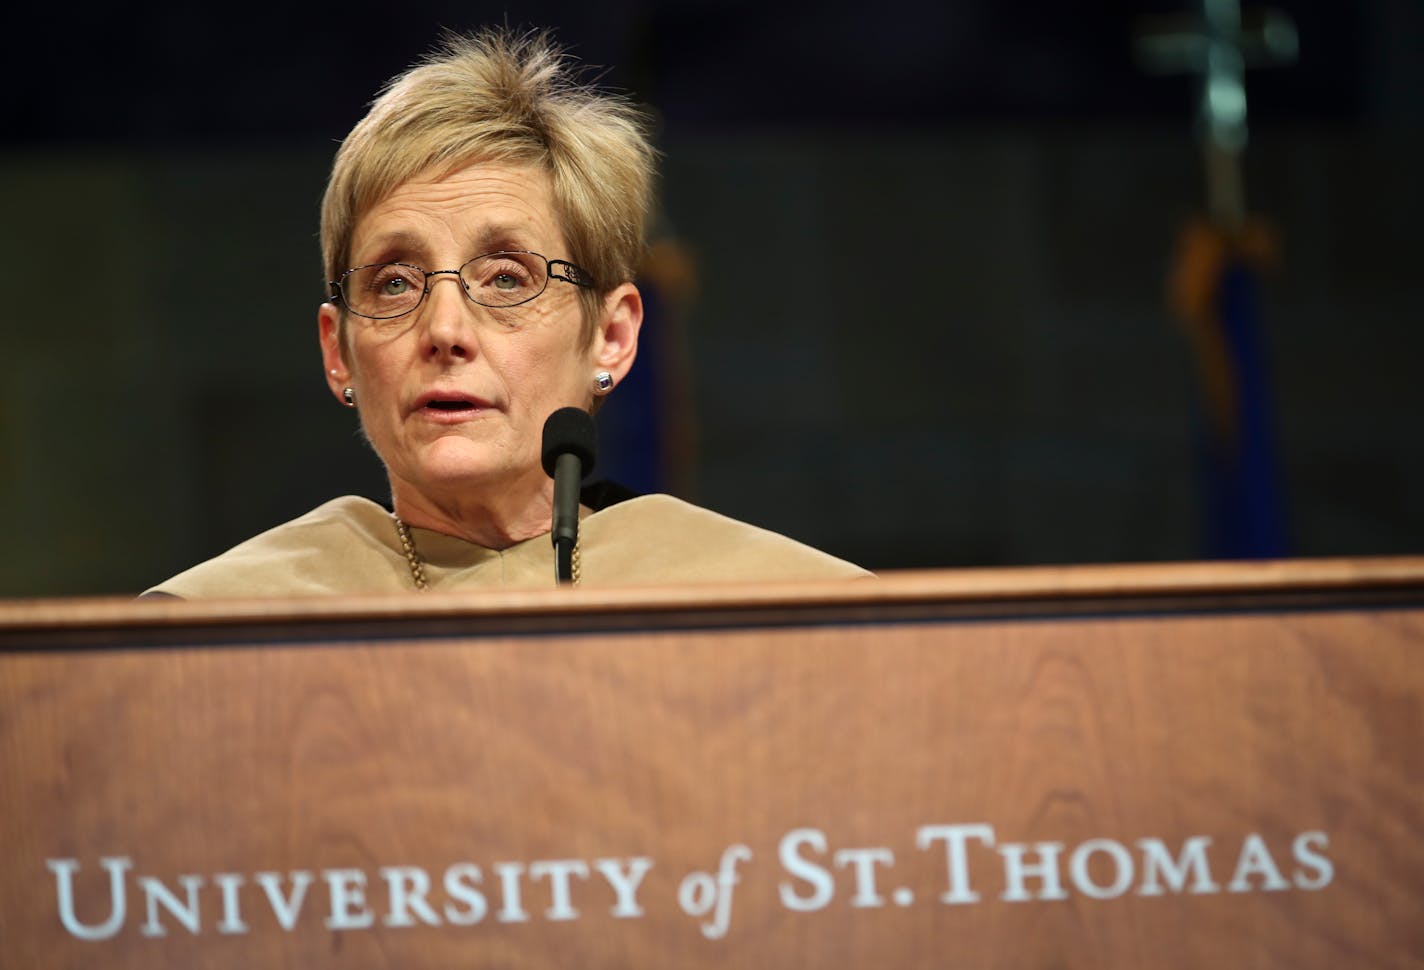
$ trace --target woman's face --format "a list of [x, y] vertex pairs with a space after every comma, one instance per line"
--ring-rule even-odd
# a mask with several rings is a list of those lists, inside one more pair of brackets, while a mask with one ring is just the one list
[[[458, 276], [432, 276], [429, 293], [415, 311], [394, 320], [374, 321], [348, 314], [346, 352], [339, 344], [336, 307], [324, 305], [319, 318], [323, 351], [333, 394], [352, 386], [365, 433], [387, 467], [397, 507], [467, 501], [481, 495], [544, 495], [549, 484], [540, 462], [542, 427], [547, 416], [562, 406], [590, 407], [595, 372], [609, 369], [619, 380], [631, 365], [638, 321], [621, 328], [630, 310], [640, 319], [636, 290], [625, 283], [604, 304], [603, 315], [588, 346], [582, 345], [579, 287], [553, 279], [537, 299], [515, 307], [495, 309], [475, 304], [464, 296]], [[498, 163], [475, 163], [445, 176], [418, 177], [403, 184], [359, 219], [352, 237], [351, 265], [404, 261], [429, 271], [456, 269], [475, 256], [497, 251], [528, 250], [553, 259], [572, 259], [554, 211], [550, 178], [538, 168]]]

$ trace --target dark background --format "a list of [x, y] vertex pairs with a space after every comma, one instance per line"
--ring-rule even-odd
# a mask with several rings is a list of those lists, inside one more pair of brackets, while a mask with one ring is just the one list
[[[314, 312], [323, 290], [316, 231], [318, 203], [333, 150], [381, 84], [431, 47], [441, 27], [465, 30], [492, 23], [547, 26], [604, 80], [654, 109], [664, 158], [660, 232], [697, 271], [695, 296], [664, 303], [653, 339], [685, 363], [658, 369], [688, 460], [670, 471], [671, 487], [690, 499], [878, 568], [1200, 558], [1206, 551], [1197, 444], [1202, 423], [1192, 352], [1162, 300], [1176, 234], [1202, 203], [1192, 80], [1144, 76], [1131, 56], [1141, 17], [1180, 11], [1186, 3], [919, 2], [783, 4], [611, 2], [581, 3], [201, 7], [160, 2], [140, 10], [60, 4], [10, 20], [0, 138], [0, 245], [10, 286], [0, 308], [1, 596], [134, 592], [339, 493], [385, 497], [382, 473], [321, 381]], [[1306, 556], [1424, 552], [1420, 273], [1424, 156], [1424, 6], [1413, 0], [1343, 3], [1280, 3], [1300, 30], [1300, 60], [1248, 76], [1252, 139], [1245, 161], [1249, 205], [1280, 233], [1285, 261], [1266, 285], [1263, 318], [1290, 554]], [[606, 431], [615, 468], [637, 457], [636, 404], [613, 402]]]

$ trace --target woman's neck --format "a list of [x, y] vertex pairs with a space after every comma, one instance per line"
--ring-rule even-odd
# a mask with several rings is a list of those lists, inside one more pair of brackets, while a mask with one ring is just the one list
[[543, 480], [500, 488], [478, 487], [418, 488], [403, 482], [391, 481], [393, 505], [397, 516], [409, 526], [430, 530], [462, 539], [493, 550], [501, 550], [551, 531], [553, 482], [540, 472]]

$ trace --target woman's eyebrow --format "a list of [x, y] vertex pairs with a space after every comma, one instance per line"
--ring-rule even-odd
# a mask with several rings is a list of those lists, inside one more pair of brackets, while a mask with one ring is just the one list
[[386, 261], [398, 256], [421, 258], [426, 253], [424, 241], [415, 234], [405, 230], [394, 230], [381, 233], [363, 244], [357, 251], [371, 254], [366, 261]]
[[524, 248], [524, 236], [519, 227], [508, 224], [494, 224], [483, 227], [472, 241], [477, 251], [470, 254], [472, 256], [499, 251]]
[[[356, 252], [370, 254], [363, 258], [365, 262], [382, 262], [400, 258], [421, 260], [428, 258], [429, 252], [423, 237], [407, 230], [393, 229], [376, 235], [362, 245]], [[471, 258], [493, 252], [524, 249], [527, 245], [527, 228], [512, 224], [501, 223], [484, 226], [471, 238], [470, 251], [464, 258]]]

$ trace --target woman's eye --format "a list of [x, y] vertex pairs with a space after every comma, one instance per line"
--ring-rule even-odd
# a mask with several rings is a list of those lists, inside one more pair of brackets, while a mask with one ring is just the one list
[[461, 268], [461, 275], [467, 286], [467, 294], [476, 302], [488, 306], [513, 306], [527, 301], [540, 292], [542, 286], [537, 267], [526, 263], [520, 255], [513, 253], [496, 253], [474, 258]]
[[391, 298], [408, 296], [415, 289], [419, 287], [418, 280], [412, 277], [412, 272], [402, 267], [388, 265], [374, 268], [369, 274], [362, 288], [378, 298]]

